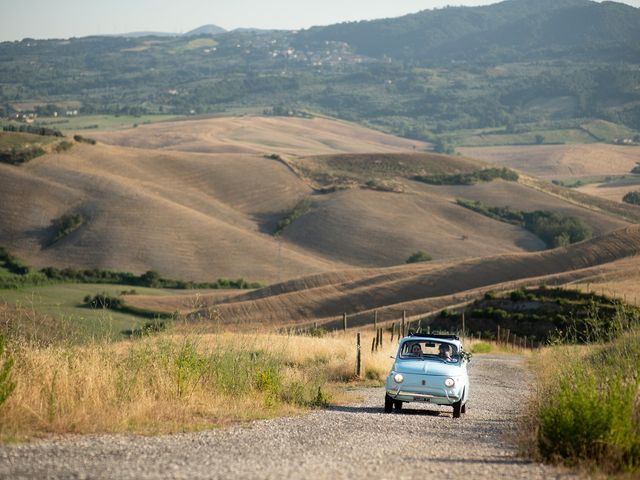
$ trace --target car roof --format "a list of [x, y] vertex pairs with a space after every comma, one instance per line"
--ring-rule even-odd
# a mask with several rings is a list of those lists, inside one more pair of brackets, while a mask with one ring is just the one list
[[414, 334], [401, 339], [401, 344], [412, 341], [430, 341], [442, 343], [448, 343], [454, 345], [459, 348], [461, 347], [462, 343], [458, 337], [453, 335], [431, 335], [427, 334], [417, 335]]

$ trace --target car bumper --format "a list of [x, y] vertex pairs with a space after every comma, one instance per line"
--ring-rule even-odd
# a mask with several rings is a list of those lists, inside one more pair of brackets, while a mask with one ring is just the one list
[[440, 405], [451, 405], [460, 400], [460, 396], [455, 393], [452, 393], [445, 390], [439, 391], [422, 392], [414, 391], [399, 388], [394, 390], [387, 389], [386, 391], [389, 396], [395, 400], [398, 400], [404, 402], [417, 402], [430, 403]]

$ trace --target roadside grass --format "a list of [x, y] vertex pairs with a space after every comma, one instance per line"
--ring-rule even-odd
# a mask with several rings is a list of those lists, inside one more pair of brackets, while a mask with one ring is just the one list
[[531, 359], [532, 369], [536, 376], [535, 393], [530, 401], [521, 430], [520, 446], [524, 454], [537, 460], [564, 464], [604, 474], [637, 474], [640, 469], [640, 330], [634, 329], [610, 343], [584, 346], [557, 346], [546, 348], [533, 355]]
[[392, 364], [389, 356], [395, 345], [376, 353], [362, 350], [363, 381], [355, 379], [355, 337], [354, 333], [328, 334], [322, 337], [240, 333], [200, 334], [195, 326], [190, 332], [171, 331], [130, 341], [112, 342], [98, 340], [75, 345], [63, 340], [45, 343], [22, 337], [8, 337], [7, 352], [14, 362], [11, 379], [17, 387], [0, 408], [0, 441], [21, 441], [53, 434], [80, 434], [122, 432], [142, 434], [158, 434], [201, 430], [244, 421], [296, 414], [333, 403], [343, 403], [350, 394], [347, 387], [366, 385], [380, 385]]

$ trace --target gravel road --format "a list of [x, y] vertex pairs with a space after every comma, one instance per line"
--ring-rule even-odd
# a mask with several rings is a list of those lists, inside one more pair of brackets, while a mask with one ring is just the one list
[[527, 392], [527, 375], [520, 358], [505, 356], [475, 356], [470, 369], [472, 391], [467, 414], [460, 419], [451, 419], [451, 409], [431, 406], [429, 410], [408, 405], [402, 413], [384, 414], [382, 408], [384, 391], [380, 388], [364, 389], [359, 392], [363, 400], [358, 404], [319, 411], [303, 416], [253, 422], [247, 425], [212, 431], [150, 438], [122, 435], [76, 437], [0, 447], [0, 478], [116, 478], [120, 479], [165, 478], [305, 478], [323, 479], [346, 478], [458, 478], [519, 478], [528, 479], [569, 478], [570, 472], [517, 459], [509, 440], [521, 403]]

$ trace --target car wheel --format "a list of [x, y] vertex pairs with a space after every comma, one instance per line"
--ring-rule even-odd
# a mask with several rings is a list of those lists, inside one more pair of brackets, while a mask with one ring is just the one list
[[393, 404], [393, 399], [387, 394], [385, 394], [385, 399], [384, 412], [386, 413], [390, 413], [392, 412]]
[[461, 404], [461, 400], [453, 404], [453, 418], [460, 418], [461, 414], [461, 410], [462, 406]]
[[403, 402], [398, 400], [395, 400], [394, 402], [394, 406], [396, 411], [401, 411], [403, 406]]
[[462, 414], [466, 414], [467, 409], [467, 405], [466, 403], [461, 406], [461, 412]]

